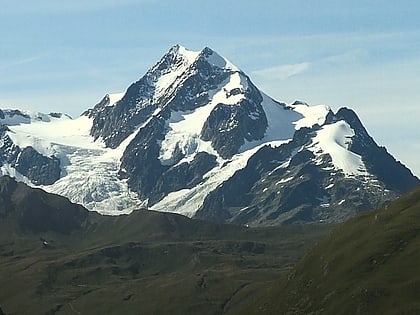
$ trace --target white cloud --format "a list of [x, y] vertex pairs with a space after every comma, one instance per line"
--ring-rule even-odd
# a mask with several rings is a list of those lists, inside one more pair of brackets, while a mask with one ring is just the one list
[[290, 77], [295, 76], [302, 73], [306, 71], [310, 68], [310, 63], [306, 62], [301, 63], [276, 66], [257, 70], [253, 71], [252, 74], [260, 77], [269, 78], [273, 80], [278, 79], [286, 79]]

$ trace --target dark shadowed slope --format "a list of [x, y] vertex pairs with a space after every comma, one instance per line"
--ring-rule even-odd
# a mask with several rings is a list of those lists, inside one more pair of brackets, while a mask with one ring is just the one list
[[246, 310], [251, 314], [420, 314], [420, 275], [419, 271], [420, 259], [420, 187], [394, 202], [384, 209], [366, 213], [353, 219], [336, 229], [327, 239], [316, 246], [294, 269], [287, 278], [277, 285], [258, 304]]

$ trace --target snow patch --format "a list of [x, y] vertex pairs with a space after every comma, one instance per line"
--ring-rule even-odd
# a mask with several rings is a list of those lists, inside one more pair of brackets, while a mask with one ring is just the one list
[[339, 121], [335, 123], [323, 126], [317, 133], [313, 140], [312, 145], [309, 149], [316, 155], [320, 154], [319, 152], [331, 155], [332, 162], [336, 169], [342, 170], [346, 176], [353, 175], [367, 175], [366, 168], [360, 156], [349, 150], [349, 146], [351, 143], [351, 138], [355, 135], [353, 130], [346, 121]]
[[244, 96], [242, 92], [234, 95], [229, 92], [235, 89], [246, 90], [248, 87], [247, 79], [237, 72], [231, 75], [215, 89], [209, 92], [210, 100], [208, 104], [200, 107], [192, 111], [185, 111], [171, 112], [171, 117], [166, 123], [167, 132], [164, 139], [160, 144], [160, 153], [159, 158], [162, 164], [167, 165], [173, 164], [173, 153], [179, 150], [185, 155], [187, 160], [191, 160], [194, 155], [199, 152], [206, 152], [213, 155], [218, 156], [217, 152], [212, 147], [210, 141], [203, 141], [200, 137], [203, 126], [213, 109], [220, 103], [228, 105], [236, 105]]
[[[219, 87], [211, 92], [214, 92], [210, 96], [212, 100], [213, 107], [220, 103], [227, 105], [235, 105], [239, 103], [244, 97], [244, 92], [248, 87], [248, 82], [246, 78], [239, 72], [233, 72], [228, 78], [228, 79], [221, 83]], [[235, 90], [239, 90], [241, 93], [231, 93]]]
[[175, 84], [177, 81], [181, 79], [183, 73], [186, 71], [190, 64], [188, 63], [183, 63], [182, 65], [174, 69], [172, 68], [168, 70], [160, 76], [159, 77], [155, 83], [155, 89], [154, 98], [155, 100], [161, 97], [167, 90], [170, 86]]
[[6, 175], [15, 178], [17, 181], [22, 182], [28, 185], [32, 185], [29, 179], [23, 175], [10, 165], [11, 164], [5, 163], [0, 168], [0, 176], [4, 176]]
[[190, 217], [192, 217], [202, 205], [206, 196], [215, 189], [222, 183], [230, 178], [236, 171], [245, 167], [249, 158], [260, 148], [258, 147], [234, 156], [228, 164], [223, 163], [211, 170], [203, 176], [204, 182], [190, 189], [185, 189], [170, 193], [162, 200], [150, 208], [152, 210], [178, 213]]
[[330, 111], [330, 107], [323, 105], [310, 106], [306, 104], [299, 104], [295, 105], [290, 105], [290, 107], [297, 112], [303, 115], [304, 117], [294, 122], [296, 130], [298, 130], [304, 127], [308, 127], [308, 128], [312, 127], [316, 124], [320, 125], [320, 126], [324, 124], [327, 116]]
[[119, 101], [122, 99], [125, 94], [125, 92], [121, 92], [123, 93], [116, 93], [108, 94], [109, 102], [109, 106], [113, 106], [114, 105]]
[[264, 137], [260, 140], [250, 141], [251, 142], [246, 141], [239, 150], [242, 152], [248, 150], [263, 143], [276, 147], [288, 142], [292, 139], [295, 132], [294, 123], [297, 120], [302, 118], [301, 114], [294, 111], [275, 101], [264, 93], [260, 93], [263, 97], [262, 106], [267, 118], [268, 126]]
[[293, 180], [294, 176], [289, 177], [285, 178], [284, 178], [277, 182], [276, 185], [282, 184], [290, 181]]
[[317, 198], [320, 202], [320, 206], [324, 208], [330, 207], [330, 197], [326, 195], [322, 196], [321, 198]]
[[191, 112], [172, 112], [169, 121], [167, 121], [167, 132], [164, 139], [160, 144], [160, 152], [159, 159], [163, 165], [169, 165], [173, 164], [173, 155], [176, 150], [180, 150], [185, 156], [190, 158], [197, 153], [203, 151], [218, 156], [217, 152], [212, 148], [211, 143], [201, 140], [200, 135], [203, 126], [207, 118], [214, 106], [203, 106]]

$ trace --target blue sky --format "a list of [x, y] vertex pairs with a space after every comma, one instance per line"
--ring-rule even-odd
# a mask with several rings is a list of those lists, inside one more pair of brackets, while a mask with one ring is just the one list
[[41, 0], [0, 1], [0, 108], [21, 108], [45, 112], [60, 111], [76, 116], [96, 103], [105, 93], [123, 91], [146, 72], [170, 47], [178, 43], [196, 51], [208, 46], [229, 59], [248, 74], [257, 86], [276, 99], [291, 102], [297, 99], [313, 104], [328, 104], [335, 110], [345, 105], [355, 110], [370, 133], [380, 145], [386, 146], [394, 156], [420, 175], [420, 31], [420, 5], [419, 1], [357, 0], [353, 1], [311, 0], [284, 1], [280, 0], [213, 0], [75, 0], [71, 1]]

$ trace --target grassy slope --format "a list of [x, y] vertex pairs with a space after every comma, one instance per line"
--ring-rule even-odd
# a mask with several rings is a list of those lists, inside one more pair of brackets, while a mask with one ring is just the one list
[[384, 209], [365, 213], [340, 226], [326, 240], [321, 242], [295, 267], [291, 273], [276, 285], [256, 304], [244, 310], [241, 314], [420, 314], [420, 194], [420, 189], [417, 189], [399, 199]]
[[[0, 305], [5, 314], [226, 314], [243, 307], [243, 303], [251, 299], [257, 299], [274, 280], [289, 270], [308, 248], [325, 235], [327, 228], [317, 226], [290, 226], [274, 228], [256, 229], [202, 222], [176, 215], [157, 213], [150, 211], [138, 211], [129, 216], [103, 217], [91, 213], [80, 228], [66, 234], [50, 231], [40, 232], [22, 231], [19, 221], [19, 211], [0, 218]], [[41, 239], [49, 240], [49, 247], [43, 246]]]

